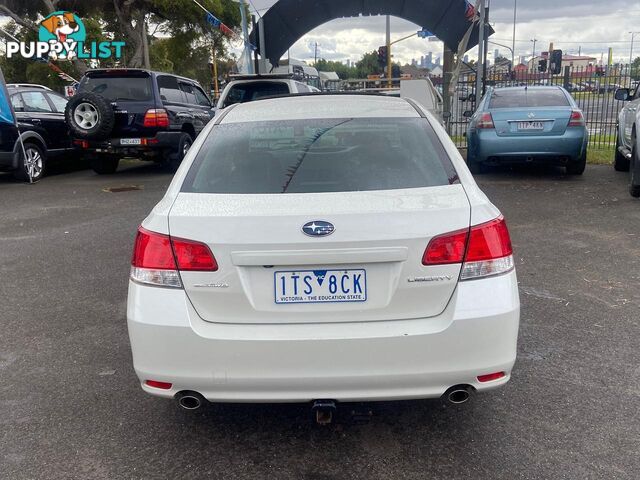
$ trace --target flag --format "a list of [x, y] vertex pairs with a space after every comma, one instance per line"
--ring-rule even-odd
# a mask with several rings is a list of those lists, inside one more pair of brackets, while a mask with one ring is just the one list
[[0, 69], [0, 123], [7, 123], [17, 125], [16, 117], [12, 106], [6, 86], [5, 80], [1, 68]]
[[476, 14], [476, 8], [469, 0], [465, 0], [466, 6], [465, 16], [467, 20], [471, 22], [474, 21]]

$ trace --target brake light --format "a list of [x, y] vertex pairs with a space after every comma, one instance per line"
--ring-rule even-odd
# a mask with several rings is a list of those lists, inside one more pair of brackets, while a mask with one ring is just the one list
[[197, 242], [181, 239], [176, 239], [172, 238], [171, 241], [177, 262], [179, 271], [217, 271], [218, 267], [217, 263], [212, 253], [207, 245]]
[[568, 126], [571, 127], [584, 127], [585, 125], [585, 120], [583, 114], [580, 110], [572, 110], [571, 116], [570, 119]]
[[423, 256], [423, 265], [439, 265], [461, 263], [463, 262], [466, 248], [469, 231], [467, 229], [436, 237], [431, 240]]
[[143, 123], [144, 127], [156, 127], [165, 128], [169, 126], [169, 118], [166, 109], [148, 109], [145, 114]]
[[512, 255], [513, 251], [509, 233], [504, 218], [500, 216], [492, 221], [463, 230], [439, 236], [431, 240], [423, 256], [423, 265], [428, 266], [463, 263], [459, 280], [469, 280], [501, 274], [512, 270], [514, 266]]
[[133, 280], [144, 284], [177, 288], [182, 288], [182, 283], [180, 278], [179, 271], [217, 271], [218, 267], [216, 260], [206, 244], [182, 239], [174, 239], [167, 235], [149, 231], [140, 226], [136, 237], [132, 259], [131, 276]]
[[485, 112], [486, 113], [482, 113], [478, 120], [476, 124], [476, 128], [479, 129], [491, 129], [495, 128], [493, 120], [491, 113]]

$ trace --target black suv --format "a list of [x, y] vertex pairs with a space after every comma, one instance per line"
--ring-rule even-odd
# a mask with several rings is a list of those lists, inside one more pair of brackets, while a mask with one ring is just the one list
[[65, 112], [67, 122], [74, 138], [74, 144], [90, 158], [92, 168], [99, 174], [115, 173], [121, 157], [132, 156], [161, 163], [174, 170], [178, 167], [194, 140], [214, 115], [210, 100], [196, 81], [170, 74], [139, 69], [98, 69], [87, 72], [81, 79], [76, 94], [70, 99]]
[[11, 171], [17, 179], [25, 181], [37, 181], [44, 175], [48, 161], [57, 157], [61, 159], [68, 159], [74, 155], [70, 133], [65, 121], [64, 112], [67, 103], [67, 99], [45, 87], [34, 85], [16, 87], [9, 85], [8, 92], [18, 121], [18, 125], [24, 144], [26, 158], [22, 151], [22, 147], [18, 139], [18, 129], [13, 125], [0, 122], [0, 170]]

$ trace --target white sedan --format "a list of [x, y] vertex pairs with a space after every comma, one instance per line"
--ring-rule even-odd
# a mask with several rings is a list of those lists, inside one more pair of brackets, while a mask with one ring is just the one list
[[509, 380], [516, 356], [520, 306], [510, 238], [502, 213], [481, 192], [448, 135], [433, 116], [410, 100], [366, 95], [320, 95], [262, 100], [229, 107], [198, 137], [163, 198], [143, 222], [137, 234], [131, 268], [127, 317], [135, 370], [146, 393], [177, 400], [184, 409], [195, 409], [207, 402], [318, 402], [319, 416], [340, 401], [368, 401], [443, 397], [454, 404], [466, 401], [471, 394], [502, 386]]

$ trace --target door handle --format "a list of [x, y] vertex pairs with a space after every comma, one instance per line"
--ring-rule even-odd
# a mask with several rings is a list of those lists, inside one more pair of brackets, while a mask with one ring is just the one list
[[37, 118], [33, 118], [32, 117], [31, 122], [36, 123], [41, 123], [41, 120]]

